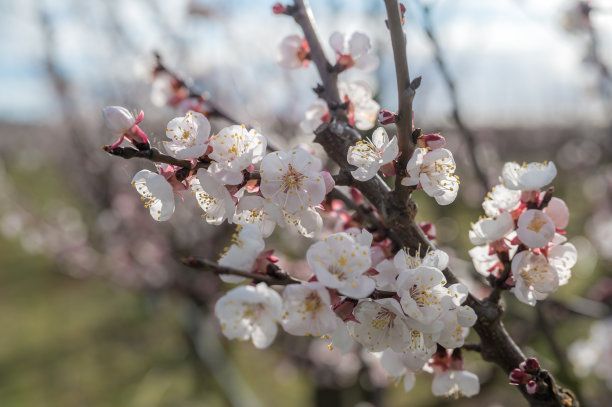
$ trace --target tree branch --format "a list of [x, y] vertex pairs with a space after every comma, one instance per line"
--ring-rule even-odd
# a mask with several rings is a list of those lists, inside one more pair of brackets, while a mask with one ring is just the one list
[[416, 90], [420, 84], [420, 78], [411, 83], [407, 61], [406, 48], [406, 36], [402, 26], [402, 17], [398, 1], [396, 0], [384, 0], [388, 18], [387, 23], [391, 38], [395, 67], [398, 97], [398, 113], [399, 119], [396, 123], [397, 135], [399, 150], [401, 155], [398, 159], [398, 165], [401, 170], [395, 180], [395, 189], [401, 201], [405, 201], [409, 198], [412, 188], [401, 185], [402, 174], [415, 149], [415, 145], [412, 137], [413, 129], [412, 110], [412, 105]]
[[223, 266], [209, 260], [193, 257], [187, 257], [180, 260], [184, 265], [199, 270], [212, 272], [218, 275], [221, 274], [233, 275], [251, 279], [260, 282], [264, 282], [269, 285], [281, 285], [298, 284], [304, 282], [294, 278], [283, 272], [277, 272], [276, 275], [247, 272]]

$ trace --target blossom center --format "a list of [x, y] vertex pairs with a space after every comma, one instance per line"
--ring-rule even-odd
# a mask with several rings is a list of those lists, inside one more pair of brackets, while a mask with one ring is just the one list
[[294, 190], [302, 188], [303, 181], [307, 176], [295, 170], [291, 164], [288, 164], [288, 169], [284, 175], [280, 187], [281, 190], [286, 193], [290, 190]]

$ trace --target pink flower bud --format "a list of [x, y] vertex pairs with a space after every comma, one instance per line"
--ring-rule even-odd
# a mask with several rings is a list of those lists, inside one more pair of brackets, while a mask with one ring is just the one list
[[126, 132], [136, 123], [136, 119], [134, 117], [126, 108], [119, 106], [108, 106], [103, 109], [103, 116], [105, 125], [114, 135], [119, 136]]
[[540, 369], [540, 365], [537, 359], [535, 358], [529, 358], [519, 364], [519, 368], [524, 371], [528, 373], [537, 373]]
[[283, 4], [279, 3], [277, 3], [273, 5], [272, 9], [274, 14], [278, 14], [277, 15], [285, 13], [287, 8]]
[[405, 22], [405, 20], [406, 6], [402, 3], [399, 4], [401, 14], [402, 22], [402, 26]]
[[436, 229], [434, 224], [430, 222], [420, 222], [418, 225], [423, 231], [429, 240], [435, 240], [436, 236]]
[[359, 205], [363, 203], [363, 197], [361, 192], [357, 189], [353, 187], [351, 187], [349, 191], [351, 196], [351, 197], [355, 203]]
[[537, 389], [537, 384], [535, 381], [531, 380], [526, 384], [526, 386], [525, 387], [528, 394], [532, 395], [536, 393]]
[[322, 171], [321, 174], [325, 183], [326, 193], [327, 194], [328, 194], [333, 190], [335, 186], [335, 182], [331, 174], [327, 171]]
[[420, 136], [417, 142], [417, 145], [422, 148], [427, 148], [431, 150], [434, 150], [445, 147], [445, 138], [437, 134], [429, 134], [427, 135]]
[[396, 114], [387, 110], [381, 110], [378, 115], [378, 120], [380, 124], [385, 125], [386, 125], [398, 122], [398, 118]]
[[513, 385], [525, 384], [526, 383], [531, 379], [531, 376], [520, 369], [519, 368], [515, 368], [509, 375], [510, 384]]

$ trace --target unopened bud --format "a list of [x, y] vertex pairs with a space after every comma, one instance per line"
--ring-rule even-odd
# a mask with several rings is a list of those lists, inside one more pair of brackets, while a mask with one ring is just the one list
[[356, 204], [361, 205], [363, 202], [363, 196], [362, 194], [357, 188], [351, 187], [349, 191], [351, 196], [351, 197]]
[[405, 19], [406, 7], [403, 3], [401, 3], [399, 4], [401, 17], [402, 21], [402, 26], [405, 22]]
[[513, 385], [525, 384], [531, 379], [531, 375], [528, 374], [518, 368], [516, 368], [512, 370], [512, 371], [509, 375], [510, 384]]
[[331, 174], [327, 171], [322, 171], [321, 174], [324, 181], [326, 190], [326, 194], [328, 194], [333, 190], [335, 186], [335, 182]]
[[519, 364], [519, 368], [524, 371], [528, 373], [537, 373], [540, 369], [540, 365], [537, 359], [535, 358], [529, 358]]
[[394, 113], [387, 110], [381, 110], [378, 115], [378, 120], [380, 124], [385, 125], [386, 125], [398, 122], [398, 116]]
[[537, 384], [535, 381], [531, 380], [526, 384], [526, 386], [525, 387], [528, 394], [532, 395], [536, 393], [537, 389]]
[[446, 142], [444, 137], [436, 133], [431, 134], [420, 136], [417, 141], [417, 145], [422, 148], [427, 148], [431, 150], [435, 150], [444, 147]]
[[434, 224], [430, 222], [422, 222], [417, 225], [422, 229], [422, 230], [425, 234], [429, 240], [435, 240], [436, 236], [436, 229]]
[[114, 135], [119, 136], [126, 132], [136, 123], [136, 119], [134, 117], [126, 108], [119, 106], [108, 106], [103, 109], [103, 116], [105, 125]]
[[272, 9], [274, 14], [278, 14], [277, 15], [286, 13], [287, 7], [280, 3], [277, 3], [273, 5]]

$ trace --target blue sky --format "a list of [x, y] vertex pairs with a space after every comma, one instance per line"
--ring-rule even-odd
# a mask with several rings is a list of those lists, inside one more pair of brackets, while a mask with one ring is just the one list
[[[299, 33], [298, 28], [291, 19], [272, 15], [269, 1], [197, 2], [216, 11], [216, 18], [192, 17], [186, 12], [189, 1], [133, 0], [22, 0], [0, 3], [0, 36], [4, 39], [0, 44], [0, 118], [11, 121], [48, 121], [57, 116], [58, 108], [41, 63], [44, 56], [44, 37], [39, 25], [41, 9], [50, 16], [56, 35], [55, 50], [59, 69], [71, 81], [71, 92], [79, 99], [79, 108], [86, 114], [115, 99], [125, 98], [121, 91], [125, 85], [143, 82], [133, 67], [153, 49], [161, 50], [169, 64], [190, 77], [214, 79], [213, 91], [219, 92], [223, 101], [240, 106], [241, 114], [254, 120], [280, 111], [296, 121], [314, 97], [309, 90], [317, 80], [314, 68], [287, 73], [275, 64], [276, 46], [285, 35]], [[467, 119], [475, 125], [513, 126], [520, 122], [545, 125], [580, 125], [605, 122], [606, 116], [596, 89], [597, 74], [583, 63], [584, 37], [569, 34], [560, 28], [562, 12], [572, 2], [563, 0], [441, 0], [432, 3], [434, 25], [452, 74], [456, 79], [460, 99]], [[311, 2], [323, 42], [336, 30], [349, 33], [358, 30], [371, 35], [375, 49], [382, 59], [380, 71], [374, 76], [350, 72], [346, 79], [366, 80], [377, 89], [383, 106], [392, 111], [395, 101], [391, 54], [384, 22], [382, 0], [325, 1], [316, 0]], [[426, 119], [448, 123], [449, 106], [447, 92], [436, 67], [430, 45], [422, 30], [420, 12], [413, 1], [408, 1], [407, 27], [409, 64], [413, 75], [424, 74], [424, 81], [415, 104], [415, 113]], [[612, 13], [598, 13], [594, 21], [601, 37], [603, 54], [612, 57]], [[114, 25], [122, 28], [121, 36], [112, 35]]]

